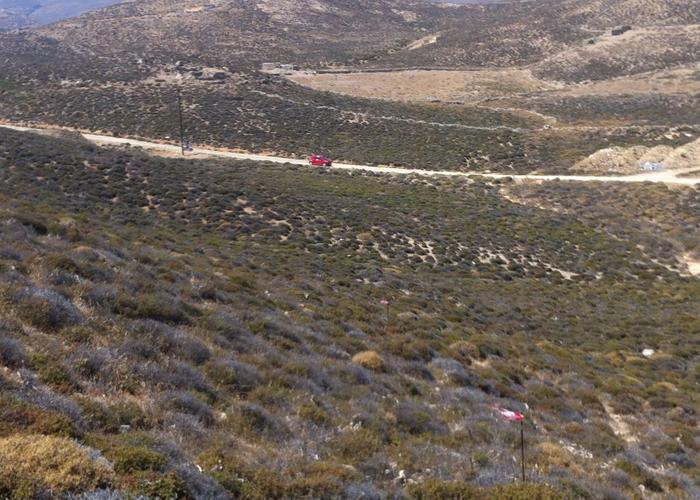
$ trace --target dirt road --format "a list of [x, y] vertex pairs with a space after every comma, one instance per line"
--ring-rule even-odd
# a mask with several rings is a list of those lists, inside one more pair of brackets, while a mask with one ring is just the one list
[[[648, 182], [672, 185], [700, 186], [700, 177], [679, 177], [679, 175], [700, 168], [700, 165], [684, 170], [653, 172], [624, 176], [551, 175], [534, 175], [526, 174], [516, 175], [497, 173], [465, 172], [424, 170], [419, 169], [339, 163], [335, 163], [332, 168], [340, 170], [356, 170], [403, 175], [409, 174], [431, 176], [468, 177], [479, 176], [496, 179], [510, 178], [516, 180], [551, 181], [555, 180], [579, 182], [587, 182], [596, 181], [610, 183], [618, 182], [629, 183], [639, 183]], [[176, 145], [87, 133], [81, 133], [84, 138], [98, 145], [112, 146], [127, 145], [134, 147], [139, 147], [153, 154], [167, 156], [180, 156], [180, 147]], [[215, 157], [264, 162], [303, 165], [307, 165], [307, 161], [303, 159], [298, 159], [201, 148], [197, 148], [187, 154], [188, 158], [203, 159]], [[67, 130], [63, 128], [32, 128], [0, 123], [0, 128], [29, 132], [44, 133], [54, 130]]]

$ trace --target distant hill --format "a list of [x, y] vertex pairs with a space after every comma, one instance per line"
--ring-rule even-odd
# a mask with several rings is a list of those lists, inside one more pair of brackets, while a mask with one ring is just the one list
[[76, 16], [93, 9], [104, 7], [118, 3], [123, 0], [0, 0], [0, 30], [5, 30], [46, 24]]
[[146, 0], [139, 2], [129, 2], [38, 30], [41, 34], [64, 43], [82, 53], [86, 50], [103, 55], [132, 54], [154, 62], [181, 60], [197, 60], [205, 64], [235, 68], [258, 67], [263, 61], [278, 61], [303, 64], [321, 64], [346, 61], [353, 58], [364, 58], [398, 48], [442, 26], [450, 10], [424, 1], [401, 0], [372, 1], [368, 0], [330, 0], [322, 2], [307, 0], [262, 0], [258, 2], [243, 0], [210, 0], [201, 2]]
[[[415, 0], [327, 0], [323, 2], [308, 0], [262, 0], [256, 3], [242, 0], [171, 1], [146, 0], [121, 4], [36, 29], [19, 37], [0, 39], [0, 57], [7, 55], [12, 66], [25, 57], [30, 62], [29, 75], [45, 63], [53, 66], [49, 73], [77, 72], [86, 65], [75, 61], [87, 57], [88, 67], [95, 68], [95, 54], [102, 61], [115, 58], [119, 64], [106, 64], [108, 73], [139, 72], [138, 61], [152, 68], [181, 61], [236, 70], [259, 69], [261, 62], [287, 62], [310, 68], [337, 65], [388, 67], [533, 67], [541, 78], [571, 81], [603, 79], [697, 62], [700, 45], [697, 26], [700, 21], [700, 4], [674, 0], [547, 0], [462, 6]], [[620, 37], [612, 37], [613, 28], [629, 24], [633, 30]], [[90, 4], [95, 6], [115, 0], [93, 0]], [[35, 18], [49, 7], [43, 7], [32, 14]]]

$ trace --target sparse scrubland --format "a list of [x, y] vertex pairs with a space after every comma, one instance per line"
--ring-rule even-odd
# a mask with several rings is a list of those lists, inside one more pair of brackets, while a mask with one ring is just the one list
[[[184, 89], [186, 135], [197, 144], [304, 157], [313, 151], [320, 151], [340, 160], [369, 164], [391, 164], [425, 169], [487, 171], [514, 173], [567, 173], [577, 163], [600, 149], [615, 146], [681, 146], [697, 137], [696, 126], [684, 127], [688, 134], [665, 134], [657, 128], [583, 128], [543, 129], [543, 119], [511, 111], [493, 110], [484, 107], [406, 104], [350, 97], [306, 89], [281, 78], [252, 74], [224, 85], [189, 84]], [[165, 139], [178, 137], [176, 87], [168, 84], [131, 84], [64, 86], [15, 83], [0, 91], [0, 118], [14, 122], [47, 123], [125, 136]]]
[[[92, 493], [94, 498], [116, 498], [121, 494], [159, 498], [372, 498], [398, 494], [410, 498], [556, 498], [697, 497], [700, 493], [698, 418], [700, 280], [689, 276], [679, 255], [698, 252], [698, 190], [594, 185], [573, 192], [566, 184], [536, 185], [341, 173], [253, 163], [156, 159], [135, 150], [102, 150], [88, 143], [3, 131], [0, 140], [0, 436], [0, 496], [21, 497]], [[527, 483], [518, 484], [519, 428], [499, 418], [492, 404], [526, 412]]]
[[[304, 156], [315, 150], [351, 162], [405, 165], [425, 169], [483, 170], [519, 173], [564, 173], [601, 148], [638, 146], [680, 146], [698, 137], [697, 93], [681, 86], [672, 93], [655, 91], [668, 87], [668, 70], [681, 71], [689, 82], [697, 65], [699, 6], [679, 0], [582, 0], [519, 2], [482, 6], [448, 6], [408, 0], [296, 2], [205, 2], [201, 3], [149, 1], [129, 2], [35, 30], [0, 35], [0, 119], [76, 127], [81, 129], [157, 139], [178, 135], [175, 102], [178, 84], [183, 86], [187, 133], [196, 144]], [[415, 68], [468, 69], [489, 78], [470, 80], [462, 90], [482, 97], [478, 104], [401, 104], [313, 91], [258, 71], [264, 62], [292, 63], [307, 69], [352, 68], [359, 70]], [[221, 74], [223, 79], [205, 83], [178, 76], [201, 74], [204, 68]], [[590, 82], [619, 82], [614, 93], [581, 90]], [[524, 87], [509, 77], [499, 78], [500, 73], [526, 75]], [[611, 29], [624, 24], [633, 28], [621, 36], [612, 36]], [[429, 72], [436, 90], [442, 86], [440, 71]], [[641, 83], [649, 85], [648, 92], [627, 92]], [[668, 133], [683, 126], [689, 135]], [[435, 43], [414, 45], [427, 37]], [[637, 78], [626, 87], [624, 78]]]
[[[522, 182], [355, 173], [248, 162], [154, 158], [135, 148], [101, 149], [70, 131], [39, 135], [0, 130], [0, 498], [107, 500], [126, 498], [195, 499], [398, 498], [425, 499], [700, 498], [700, 317], [700, 190], [641, 184]], [[176, 93], [183, 92], [185, 135], [198, 145], [302, 157], [314, 152], [357, 163], [402, 165], [425, 169], [542, 173], [638, 171], [641, 159], [659, 157], [692, 174], [700, 127], [697, 97], [700, 3], [683, 0], [542, 0], [456, 7], [410, 0], [201, 0], [141, 0], [37, 29], [0, 34], [0, 120], [175, 142], [179, 136]], [[414, 69], [438, 88], [442, 69], [470, 71], [464, 90], [455, 81], [435, 94], [466, 93], [465, 103], [431, 102], [392, 102], [372, 99], [377, 73], [353, 97], [312, 90], [259, 70], [264, 62], [294, 63], [303, 69], [363, 71]], [[520, 427], [500, 417], [498, 407], [524, 412], [527, 482], [520, 482]], [[617, 37], [610, 31], [623, 24], [630, 28]]]

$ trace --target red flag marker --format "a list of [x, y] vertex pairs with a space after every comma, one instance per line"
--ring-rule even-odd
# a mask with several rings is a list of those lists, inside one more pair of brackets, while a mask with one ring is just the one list
[[503, 408], [497, 408], [500, 414], [507, 420], [520, 422], [524, 420], [525, 418], [523, 414], [519, 412], [517, 412]]
[[524, 423], [525, 417], [522, 413], [514, 411], [504, 408], [498, 406], [494, 404], [492, 407], [500, 413], [502, 417], [509, 421], [520, 422], [521, 460], [521, 477], [523, 482], [525, 482], [525, 458], [524, 447], [525, 449], [524, 440]]

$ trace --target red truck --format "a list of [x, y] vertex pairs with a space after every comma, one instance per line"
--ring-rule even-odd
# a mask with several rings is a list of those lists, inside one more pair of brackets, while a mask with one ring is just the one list
[[312, 166], [323, 166], [328, 167], [332, 166], [332, 160], [325, 156], [316, 154], [312, 154], [309, 158], [309, 164]]

